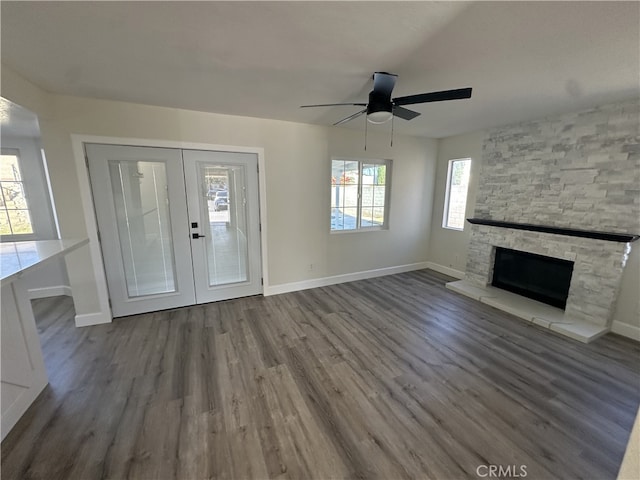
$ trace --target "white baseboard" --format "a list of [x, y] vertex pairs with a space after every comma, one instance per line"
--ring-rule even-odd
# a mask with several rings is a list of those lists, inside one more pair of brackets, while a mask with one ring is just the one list
[[463, 279], [465, 275], [465, 272], [448, 267], [438, 264], [431, 262], [426, 262], [426, 268], [433, 270], [458, 279]]
[[611, 332], [630, 338], [637, 341], [640, 341], [640, 327], [635, 326], [631, 325], [615, 320], [611, 324]]
[[[71, 287], [63, 285], [56, 286], [30, 289], [28, 291], [29, 299], [34, 299], [65, 295], [72, 297], [72, 291]], [[92, 313], [75, 315], [75, 321], [76, 327], [81, 327], [109, 323], [113, 320], [109, 312], [96, 312]]]
[[34, 299], [51, 297], [58, 296], [72, 296], [72, 291], [71, 287], [64, 285], [55, 286], [29, 289], [28, 292], [29, 299]]
[[96, 325], [108, 323], [112, 323], [112, 318], [110, 312], [96, 312], [92, 313], [84, 314], [79, 314], [75, 315], [75, 323], [76, 327], [80, 327]]
[[376, 269], [346, 274], [307, 280], [299, 282], [295, 282], [270, 286], [266, 286], [263, 292], [264, 296], [276, 295], [291, 292], [321, 287], [354, 281], [417, 270], [428, 268], [427, 262], [420, 262], [418, 263]]

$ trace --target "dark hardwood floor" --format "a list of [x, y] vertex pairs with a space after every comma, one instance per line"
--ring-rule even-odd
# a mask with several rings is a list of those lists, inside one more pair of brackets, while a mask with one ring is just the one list
[[615, 479], [640, 401], [640, 344], [610, 334], [588, 346], [554, 335], [497, 310], [444, 289], [445, 276], [426, 270], [275, 296], [247, 298], [119, 319], [107, 325], [75, 329], [71, 299], [63, 297], [33, 302], [51, 383], [2, 444], [2, 479], [175, 479], [236, 478], [240, 479], [413, 478], [454, 479], [487, 478], [488, 465], [501, 465], [514, 479], [525, 473], [527, 479]]

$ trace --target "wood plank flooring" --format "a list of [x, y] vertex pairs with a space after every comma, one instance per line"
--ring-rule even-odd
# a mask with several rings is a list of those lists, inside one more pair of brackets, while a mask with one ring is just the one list
[[527, 479], [615, 479], [640, 401], [640, 344], [610, 334], [588, 346], [555, 335], [443, 288], [447, 277], [425, 270], [270, 297], [253, 297], [125, 318], [106, 325], [76, 329], [73, 324], [73, 304], [64, 297], [33, 302], [51, 383], [2, 444], [2, 479], [306, 479], [350, 478], [375, 479], [450, 479], [481, 478], [483, 464], [510, 467], [511, 478], [524, 465]]

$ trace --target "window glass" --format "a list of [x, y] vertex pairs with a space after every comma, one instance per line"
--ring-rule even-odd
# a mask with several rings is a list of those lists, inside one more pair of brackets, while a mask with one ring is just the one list
[[451, 229], [463, 230], [464, 226], [467, 197], [470, 175], [471, 159], [458, 159], [449, 161], [444, 215], [443, 218], [443, 227]]
[[18, 154], [17, 153], [5, 154], [0, 155], [0, 235], [20, 235], [33, 234], [34, 232], [20, 167]]
[[387, 198], [387, 173], [390, 167], [390, 161], [381, 161], [377, 163], [369, 161], [345, 160], [333, 159], [332, 164], [331, 189], [331, 231], [340, 231], [373, 228], [383, 228], [386, 224], [388, 199]]

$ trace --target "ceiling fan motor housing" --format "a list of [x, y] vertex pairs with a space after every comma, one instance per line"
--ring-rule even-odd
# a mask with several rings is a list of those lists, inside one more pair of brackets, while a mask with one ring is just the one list
[[369, 93], [369, 101], [367, 107], [367, 115], [377, 112], [392, 112], [392, 103], [390, 97], [381, 92], [377, 92], [374, 90]]
[[369, 102], [366, 109], [367, 115], [367, 120], [371, 123], [384, 123], [391, 119], [393, 115], [393, 105], [389, 95], [383, 92], [378, 92], [374, 90], [369, 93]]

